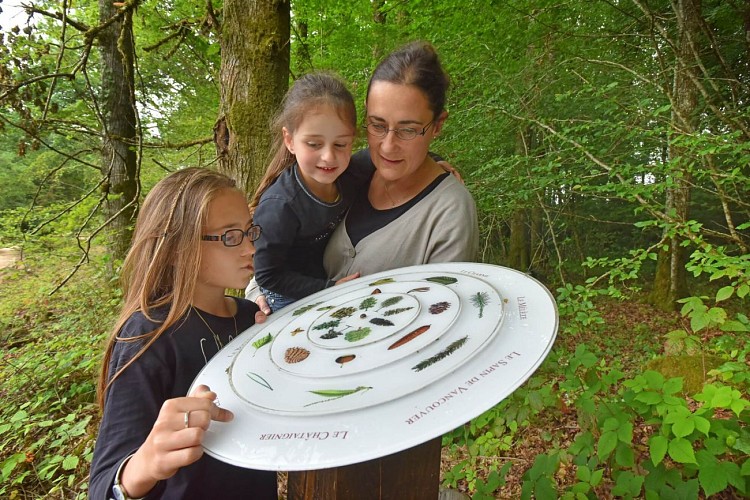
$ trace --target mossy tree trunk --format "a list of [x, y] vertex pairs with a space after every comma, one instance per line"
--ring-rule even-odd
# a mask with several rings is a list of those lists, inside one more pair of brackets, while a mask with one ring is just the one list
[[[98, 37], [102, 59], [101, 64], [101, 102], [100, 107], [103, 142], [101, 164], [102, 175], [107, 179], [104, 186], [106, 197], [106, 215], [110, 219], [108, 249], [114, 259], [123, 259], [130, 245], [137, 208], [137, 198], [139, 191], [137, 151], [138, 142], [134, 85], [134, 47], [132, 18], [133, 10], [129, 7], [122, 16], [99, 33]], [[119, 13], [111, 0], [99, 0], [99, 19], [102, 26]]]
[[[678, 41], [672, 90], [672, 112], [671, 125], [673, 137], [692, 134], [696, 129], [698, 118], [698, 90], [692, 80], [696, 77], [695, 67], [701, 33], [701, 0], [678, 0], [675, 10], [678, 27]], [[666, 249], [662, 249], [658, 255], [657, 268], [653, 286], [652, 301], [658, 307], [665, 310], [676, 310], [677, 300], [688, 295], [686, 261], [687, 263], [687, 247], [682, 245], [684, 238], [670, 232], [665, 232]], [[671, 141], [668, 153], [672, 171], [676, 174], [672, 176], [672, 186], [667, 191], [665, 207], [668, 214], [672, 214], [676, 226], [683, 225], [689, 218], [692, 177], [689, 166], [685, 163], [690, 161], [689, 156], [683, 148]]]
[[221, 35], [221, 103], [220, 116], [215, 128], [215, 137], [219, 162], [219, 170], [233, 178], [250, 194], [254, 191], [266, 169], [272, 138], [270, 122], [288, 87], [290, 55], [290, 3], [285, 0], [224, 0], [224, 18]]

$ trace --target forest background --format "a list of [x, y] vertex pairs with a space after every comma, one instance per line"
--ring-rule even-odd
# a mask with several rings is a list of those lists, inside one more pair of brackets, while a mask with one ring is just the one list
[[29, 0], [22, 14], [3, 17], [0, 48], [0, 246], [14, 254], [13, 265], [0, 270], [0, 379], [0, 496], [6, 498], [84, 498], [98, 419], [94, 385], [103, 346], [120, 301], [116, 278], [139, 202], [151, 186], [168, 172], [190, 165], [221, 169], [252, 190], [265, 167], [269, 117], [290, 80], [312, 69], [334, 69], [350, 83], [361, 113], [367, 81], [380, 57], [406, 41], [425, 38], [435, 44], [452, 79], [448, 123], [433, 148], [459, 168], [480, 209], [483, 261], [514, 267], [539, 278], [556, 294], [561, 327], [555, 348], [538, 372], [508, 399], [444, 438], [443, 482], [476, 498], [747, 498], [750, 473], [748, 318], [750, 218], [750, 0], [433, 1], [254, 1], [246, 0], [90, 2]]

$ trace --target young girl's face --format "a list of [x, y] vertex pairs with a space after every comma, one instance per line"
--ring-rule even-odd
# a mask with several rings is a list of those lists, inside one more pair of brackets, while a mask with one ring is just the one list
[[[254, 245], [246, 235], [238, 246], [226, 247], [223, 241], [201, 241], [201, 264], [199, 270], [197, 286], [206, 291], [212, 288], [223, 295], [226, 288], [243, 289], [248, 284], [254, 271], [253, 264]], [[246, 199], [241, 192], [233, 189], [224, 189], [209, 203], [206, 223], [202, 235], [221, 236], [230, 230], [238, 229], [246, 232], [252, 223]]]
[[321, 192], [326, 193], [326, 189], [347, 169], [350, 160], [355, 132], [351, 125], [343, 121], [335, 109], [327, 105], [315, 108], [305, 115], [302, 121], [292, 134], [284, 127], [283, 133], [286, 146], [289, 151], [296, 156], [299, 167], [299, 171], [307, 187], [317, 195]]

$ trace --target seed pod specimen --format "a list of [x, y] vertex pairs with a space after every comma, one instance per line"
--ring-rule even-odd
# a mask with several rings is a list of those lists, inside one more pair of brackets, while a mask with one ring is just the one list
[[398, 340], [388, 347], [388, 351], [399, 347], [403, 345], [429, 330], [431, 325], [424, 325], [414, 330], [408, 334]]
[[306, 359], [310, 355], [310, 351], [306, 349], [299, 347], [292, 347], [285, 350], [284, 360], [288, 363], [292, 364], [300, 362]]
[[464, 345], [468, 339], [468, 335], [463, 337], [453, 342], [444, 349], [436, 354], [422, 361], [413, 367], [411, 368], [415, 371], [418, 372], [428, 367], [450, 355]]
[[371, 293], [371, 295], [374, 295], [382, 293], [380, 289], [378, 288], [374, 289]]
[[451, 304], [449, 302], [443, 301], [444, 302], [439, 302], [431, 305], [429, 308], [429, 312], [432, 314], [439, 314], [443, 312], [449, 308]]
[[337, 358], [336, 358], [335, 362], [340, 364], [342, 366], [346, 363], [353, 361], [356, 357], [356, 355], [352, 354], [348, 354], [350, 355], [344, 355]]

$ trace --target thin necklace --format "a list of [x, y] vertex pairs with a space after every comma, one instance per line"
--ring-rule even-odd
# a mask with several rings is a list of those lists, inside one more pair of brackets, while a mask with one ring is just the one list
[[[223, 348], [223, 344], [220, 339], [220, 338], [210, 326], [198, 310], [198, 309], [191, 305], [191, 307], [206, 326], [212, 334], [216, 344], [218, 350], [219, 349]], [[236, 319], [236, 314], [232, 316], [234, 323], [235, 334], [234, 338], [236, 338], [238, 334]]]
[[397, 206], [395, 201], [391, 195], [389, 191], [388, 185], [386, 180], [384, 179], [383, 178], [383, 183], [386, 194], [392, 205], [392, 207], [396, 207]]

